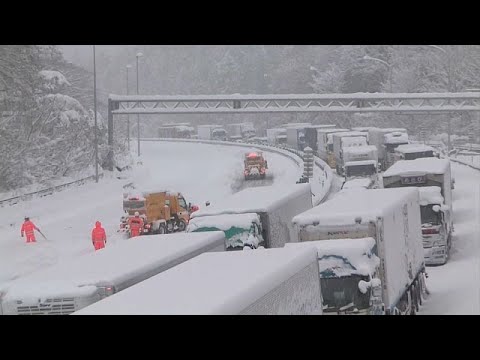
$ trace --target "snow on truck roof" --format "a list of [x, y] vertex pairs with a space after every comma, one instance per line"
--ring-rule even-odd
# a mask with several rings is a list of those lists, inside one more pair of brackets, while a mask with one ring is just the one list
[[74, 314], [80, 315], [99, 314], [200, 314], [238, 314], [316, 260], [318, 255], [313, 247], [298, 249], [269, 249], [250, 251], [241, 251], [218, 253], [206, 253], [190, 260], [81, 310]]
[[175, 265], [178, 259], [193, 254], [202, 249], [208, 250], [223, 245], [225, 241], [224, 233], [220, 231], [192, 233], [179, 233], [164, 235], [155, 235], [140, 237], [136, 239], [123, 241], [113, 246], [108, 246], [100, 251], [93, 252], [63, 263], [59, 263], [46, 269], [26, 276], [12, 282], [6, 291], [3, 301], [21, 299], [26, 302], [30, 297], [35, 301], [40, 297], [47, 297], [76, 296], [82, 294], [94, 293], [97, 285], [114, 285], [119, 282], [132, 278], [156, 268]]
[[371, 189], [364, 191], [357, 191], [339, 192], [334, 198], [323, 203], [296, 216], [292, 220], [293, 223], [300, 226], [314, 225], [340, 225], [355, 224], [357, 218], [361, 218], [361, 223], [364, 224], [374, 220], [392, 208], [396, 208], [405, 198], [413, 195], [418, 198], [418, 191], [416, 187], [403, 187], [405, 188], [383, 189]]
[[207, 207], [203, 208], [193, 213], [191, 218], [196, 218], [202, 216], [242, 213], [263, 212], [267, 212], [276, 207], [289, 202], [306, 193], [310, 195], [311, 191], [310, 184], [299, 184], [289, 185], [280, 185], [256, 187], [247, 188], [230, 196], [223, 199], [224, 200]]
[[349, 137], [353, 136], [366, 137], [368, 134], [364, 132], [356, 131], [348, 131], [344, 132], [334, 133], [333, 136], [338, 137]]
[[444, 203], [444, 199], [442, 195], [441, 196], [441, 191], [440, 187], [436, 186], [432, 186], [428, 187], [418, 187], [419, 193], [420, 205], [423, 206], [431, 204], [435, 204], [440, 205]]
[[344, 166], [349, 167], [347, 166], [364, 165], [375, 165], [377, 164], [377, 160], [361, 160], [357, 161], [350, 161], [345, 163]]
[[363, 154], [369, 152], [375, 152], [377, 151], [377, 147], [373, 145], [362, 145], [358, 146], [352, 146], [344, 148], [343, 151], [344, 153], [357, 154]]
[[[345, 182], [342, 188], [342, 191], [347, 190], [356, 189], [367, 189], [370, 185], [372, 181], [371, 179], [367, 178], [356, 178], [358, 179], [353, 179]], [[348, 166], [347, 163], [346, 166]]]
[[318, 256], [320, 273], [324, 278], [354, 275], [370, 275], [374, 273], [376, 267], [380, 264], [380, 259], [375, 255], [374, 250], [376, 243], [374, 238], [345, 239], [341, 239], [312, 241], [296, 243], [289, 243], [285, 244], [285, 248], [291, 248], [312, 247], [316, 248]]
[[408, 135], [407, 133], [397, 132], [391, 132], [393, 133], [388, 133], [384, 135], [384, 142], [388, 144], [396, 144], [398, 143], [403, 144], [407, 142], [408, 142]]
[[329, 134], [334, 133], [349, 132], [352, 130], [347, 129], [329, 128], [319, 128], [318, 130], [317, 128], [317, 133], [325, 133]]
[[395, 150], [396, 151], [402, 153], [412, 153], [421, 152], [434, 151], [436, 150], [432, 147], [427, 145], [421, 144], [403, 144], [398, 146]]
[[393, 164], [388, 170], [384, 172], [383, 177], [399, 176], [403, 175], [424, 174], [443, 174], [447, 172], [450, 166], [449, 160], [445, 159], [440, 159], [431, 157], [433, 158], [420, 158], [413, 160], [400, 160]]
[[203, 228], [214, 227], [220, 229], [218, 230], [226, 231], [233, 227], [244, 228], [249, 229], [252, 223], [256, 223], [259, 224], [259, 216], [255, 213], [246, 213], [244, 214], [226, 214], [210, 216], [202, 216], [191, 219], [188, 225], [187, 230], [188, 232], [192, 232], [199, 228]]

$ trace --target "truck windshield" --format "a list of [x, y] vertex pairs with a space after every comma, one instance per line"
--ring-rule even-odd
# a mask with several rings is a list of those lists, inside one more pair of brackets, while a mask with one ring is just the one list
[[433, 206], [436, 204], [429, 204], [425, 206], [420, 206], [421, 214], [421, 220], [422, 224], [426, 224], [429, 223], [433, 225], [440, 225], [441, 223], [441, 216], [440, 212], [437, 212], [433, 211]]
[[414, 160], [418, 158], [434, 157], [433, 152], [434, 151], [425, 151], [425, 152], [407, 153], [403, 156], [405, 156], [405, 160]]
[[323, 300], [324, 312], [338, 312], [340, 308], [341, 308], [351, 303], [355, 306], [348, 310], [352, 311], [354, 307], [360, 310], [368, 308], [370, 303], [370, 289], [364, 294], [359, 290], [358, 285], [360, 280], [369, 281], [368, 276], [352, 275], [347, 277], [333, 278], [321, 278], [321, 287]]
[[186, 209], [187, 209], [187, 205], [185, 199], [181, 196], [178, 197], [178, 202], [181, 208]]
[[123, 207], [125, 211], [139, 209], [141, 209], [145, 207], [145, 201], [141, 200], [129, 200], [123, 202]]
[[333, 153], [333, 143], [331, 143], [327, 145], [328, 152]]
[[347, 166], [346, 169], [346, 175], [347, 177], [360, 176], [368, 176], [372, 175], [376, 173], [376, 170], [375, 165], [371, 164], [367, 164], [369, 165], [361, 165]]
[[222, 136], [226, 136], [226, 131], [221, 129], [217, 129], [215, 130], [214, 130], [212, 134], [214, 135], [212, 136], [217, 136], [221, 137]]
[[408, 142], [404, 142], [404, 143], [385, 144], [386, 150], [388, 152], [394, 152], [395, 149], [400, 145], [408, 144]]

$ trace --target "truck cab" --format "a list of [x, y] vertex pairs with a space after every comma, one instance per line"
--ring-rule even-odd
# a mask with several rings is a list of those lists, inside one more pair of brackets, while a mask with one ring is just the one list
[[268, 169], [268, 164], [264, 157], [262, 152], [250, 152], [245, 154], [244, 163], [244, 176], [245, 180], [256, 179], [264, 179], [266, 176], [266, 169]]
[[[345, 180], [342, 188], [352, 188], [355, 184], [359, 186], [365, 187], [368, 189], [375, 188], [379, 188], [380, 184], [378, 169], [378, 162], [375, 160], [365, 160], [361, 161], [354, 161], [345, 163], [344, 168]], [[365, 180], [363, 181], [357, 181], [359, 180]]]
[[394, 150], [394, 162], [401, 160], [414, 160], [418, 158], [437, 157], [438, 159], [438, 155], [435, 150], [435, 149], [429, 146], [422, 144], [406, 144], [400, 145]]
[[220, 127], [219, 127], [212, 130], [212, 140], [225, 141], [227, 140], [227, 134], [226, 130]]
[[384, 168], [385, 170], [395, 163], [395, 151], [398, 146], [403, 145], [409, 144], [408, 134], [400, 132], [391, 132], [393, 133], [388, 133], [384, 135], [384, 141], [383, 145], [385, 154], [384, 163], [385, 161]]
[[196, 217], [191, 220], [186, 231], [191, 232], [223, 231], [226, 239], [226, 251], [242, 250], [245, 248], [256, 249], [261, 246], [265, 245], [261, 220], [259, 215], [255, 213], [247, 213], [245, 214], [227, 214], [206, 216]]

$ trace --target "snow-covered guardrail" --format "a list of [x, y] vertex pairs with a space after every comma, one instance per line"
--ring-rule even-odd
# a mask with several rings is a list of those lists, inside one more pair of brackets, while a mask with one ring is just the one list
[[[216, 144], [224, 146], [253, 147], [266, 151], [276, 153], [286, 157], [294, 161], [299, 166], [303, 166], [303, 152], [283, 146], [277, 146], [260, 144], [252, 142], [240, 141], [233, 142], [227, 141], [208, 140], [196, 139], [163, 138], [142, 138], [141, 141], [154, 141], [177, 142], [183, 142], [211, 144]], [[316, 177], [311, 180], [312, 191], [314, 195], [314, 206], [318, 205], [326, 199], [330, 192], [333, 177], [333, 173], [331, 169], [324, 161], [317, 157], [315, 157], [314, 163], [319, 170]]]
[[[95, 181], [95, 175], [94, 175], [74, 181], [55, 186], [38, 191], [24, 194], [18, 196], [12, 197], [6, 199], [0, 200], [0, 207], [7, 205], [11, 206], [16, 204], [20, 201], [30, 200], [35, 197], [42, 197], [46, 196], [51, 195], [55, 192], [68, 188], [75, 185], [79, 186], [84, 184], [90, 181]], [[103, 178], [103, 174], [99, 174], [99, 178]]]
[[465, 161], [456, 159], [449, 157], [448, 158], [450, 161], [458, 163], [480, 171], [480, 167], [473, 165]]

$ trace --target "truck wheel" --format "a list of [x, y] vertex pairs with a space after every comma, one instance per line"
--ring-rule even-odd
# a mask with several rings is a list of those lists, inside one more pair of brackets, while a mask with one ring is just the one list
[[158, 233], [159, 234], [164, 234], [166, 233], [166, 229], [164, 224], [162, 224], [159, 226]]
[[186, 220], [180, 219], [177, 225], [178, 229], [178, 231], [182, 232], [185, 231], [187, 225], [185, 221]]

